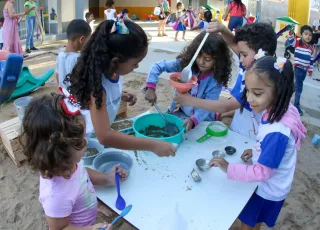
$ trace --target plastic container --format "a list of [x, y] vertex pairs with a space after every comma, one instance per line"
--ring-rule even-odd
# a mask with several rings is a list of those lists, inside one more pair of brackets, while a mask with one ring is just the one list
[[86, 151], [83, 157], [82, 158], [84, 165], [90, 165], [92, 164], [94, 159], [100, 154], [101, 154], [104, 149], [104, 146], [99, 143], [98, 140], [90, 138], [88, 140], [87, 148], [95, 148], [99, 151], [98, 152], [96, 155], [90, 156], [86, 156]]
[[34, 97], [28, 96], [24, 96], [26, 97], [22, 97], [14, 101], [14, 105], [16, 109], [17, 114], [20, 120], [22, 120], [24, 116], [25, 111], [29, 103], [32, 99]]
[[100, 172], [104, 173], [108, 173], [116, 164], [120, 164], [120, 167], [124, 169], [129, 173], [132, 167], [133, 163], [131, 156], [123, 152], [115, 151], [110, 151], [108, 152], [104, 152], [98, 156], [93, 160], [93, 165], [94, 169]]
[[181, 83], [174, 80], [173, 80], [174, 78], [179, 79], [180, 79], [181, 73], [175, 73], [170, 76], [170, 84], [180, 93], [185, 93], [187, 92], [196, 85], [198, 84], [197, 81], [198, 81], [197, 77], [193, 76], [192, 77], [191, 81], [188, 83]]
[[312, 140], [312, 144], [316, 146], [319, 144], [320, 140], [320, 136], [317, 134], [315, 134]]
[[133, 124], [133, 128], [136, 137], [147, 138], [165, 141], [171, 143], [175, 143], [179, 145], [182, 142], [183, 138], [183, 134], [185, 129], [186, 128], [182, 127], [183, 122], [180, 118], [170, 114], [164, 114], [164, 115], [169, 123], [170, 122], [174, 124], [178, 127], [179, 131], [177, 135], [169, 137], [163, 137], [155, 138], [146, 136], [140, 133], [141, 130], [144, 130], [151, 125], [157, 126], [161, 128], [165, 127], [165, 122], [159, 113], [152, 113], [151, 114], [147, 114], [140, 117], [135, 120]]

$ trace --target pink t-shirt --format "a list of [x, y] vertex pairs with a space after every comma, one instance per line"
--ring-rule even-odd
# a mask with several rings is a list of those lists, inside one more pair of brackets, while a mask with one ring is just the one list
[[229, 7], [230, 11], [230, 16], [241, 17], [244, 15], [242, 14], [246, 12], [246, 7], [243, 3], [241, 6], [237, 4], [237, 3], [233, 1], [233, 2], [230, 3], [228, 7]]
[[45, 179], [40, 176], [40, 194], [39, 199], [46, 215], [52, 218], [62, 218], [70, 216], [69, 223], [76, 226], [89, 226], [94, 224], [97, 214], [97, 199], [94, 188], [90, 180], [86, 170], [83, 166], [78, 164], [77, 169], [70, 179], [66, 179], [62, 177], [54, 177], [51, 179]]

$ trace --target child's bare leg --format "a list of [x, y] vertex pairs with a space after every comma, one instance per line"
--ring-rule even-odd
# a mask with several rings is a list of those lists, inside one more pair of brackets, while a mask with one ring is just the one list
[[187, 30], [183, 31], [183, 34], [182, 39], [185, 40], [185, 35], [186, 31]]
[[245, 224], [246, 223], [241, 222], [241, 230], [260, 230], [260, 228], [262, 224], [262, 223], [255, 224], [257, 225], [254, 227], [254, 228]]
[[262, 223], [258, 223], [258, 225], [257, 223], [254, 229], [255, 230], [260, 230]]
[[158, 36], [161, 36], [160, 32], [162, 25], [163, 20], [159, 20], [158, 29]]
[[163, 19], [162, 29], [161, 27], [162, 31], [162, 35], [164, 36], [168, 36], [167, 35], [165, 32], [166, 25], [167, 19], [167, 17], [164, 21]]
[[175, 36], [175, 41], [178, 41], [177, 38], [179, 31], [176, 31]]

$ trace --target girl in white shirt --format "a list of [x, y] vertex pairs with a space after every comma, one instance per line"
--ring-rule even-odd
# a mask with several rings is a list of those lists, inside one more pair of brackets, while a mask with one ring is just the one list
[[116, 10], [114, 5], [114, 1], [112, 0], [107, 0], [106, 3], [106, 8], [107, 8], [104, 12], [106, 21], [107, 20], [114, 20], [115, 22], [117, 15]]

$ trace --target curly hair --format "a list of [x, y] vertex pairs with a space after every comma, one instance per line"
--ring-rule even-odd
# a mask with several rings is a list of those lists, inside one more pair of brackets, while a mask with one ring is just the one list
[[257, 53], [258, 53], [259, 49], [261, 49], [266, 52], [271, 56], [274, 56], [277, 48], [277, 37], [275, 32], [271, 25], [266, 23], [259, 22], [259, 23], [246, 24], [246, 25], [237, 30], [236, 31], [234, 39], [235, 43], [237, 43], [241, 41], [246, 42], [249, 47]]
[[106, 0], [105, 6], [110, 8], [115, 4], [114, 0]]
[[[214, 74], [214, 78], [217, 80], [218, 84], [222, 84], [226, 88], [231, 77], [232, 65], [232, 55], [228, 46], [220, 34], [209, 34], [209, 35], [201, 50], [200, 54], [204, 53], [211, 56], [214, 60], [214, 66], [212, 66], [212, 70]], [[177, 56], [177, 59], [180, 59], [181, 70], [188, 65], [204, 37], [206, 32], [202, 32], [195, 38], [189, 46], [185, 47], [183, 51]], [[192, 67], [193, 72], [199, 72], [199, 69], [195, 61]]]
[[[274, 90], [274, 95], [272, 107], [269, 113], [268, 121], [271, 123], [280, 121], [282, 117], [287, 111], [289, 106], [290, 100], [294, 92], [294, 74], [293, 67], [292, 63], [288, 60], [286, 62], [281, 73], [274, 67], [275, 61], [276, 63], [276, 58], [271, 56], [266, 56], [260, 59], [259, 59], [252, 64], [247, 70], [247, 74], [253, 73], [267, 82], [270, 83]], [[245, 88], [242, 96], [243, 102], [241, 108], [242, 112], [244, 107], [247, 102], [247, 89]]]
[[[83, 48], [80, 56], [72, 72], [67, 78], [71, 82], [70, 91], [76, 98], [82, 108], [89, 108], [91, 94], [95, 99], [95, 103], [98, 109], [102, 106], [103, 89], [102, 82], [102, 77], [107, 76], [112, 76], [117, 71], [119, 64], [127, 62], [129, 59], [138, 57], [144, 54], [148, 46], [148, 42], [146, 34], [140, 26], [133, 22], [129, 21], [124, 22], [129, 31], [129, 34], [110, 33], [115, 22], [111, 20], [107, 20], [99, 24], [99, 25], [86, 44]], [[118, 63], [111, 62], [114, 58], [118, 59]]]
[[55, 176], [63, 176], [67, 178], [73, 175], [71, 171], [74, 164], [73, 159], [72, 147], [76, 150], [82, 150], [86, 145], [86, 141], [84, 137], [85, 127], [82, 115], [67, 116], [63, 111], [59, 102], [65, 97], [61, 95], [55, 94], [35, 98], [31, 101], [26, 110], [22, 123], [22, 134], [20, 138], [20, 143], [22, 144], [24, 153], [27, 156], [28, 162], [34, 172], [39, 172], [45, 178], [51, 178]]

